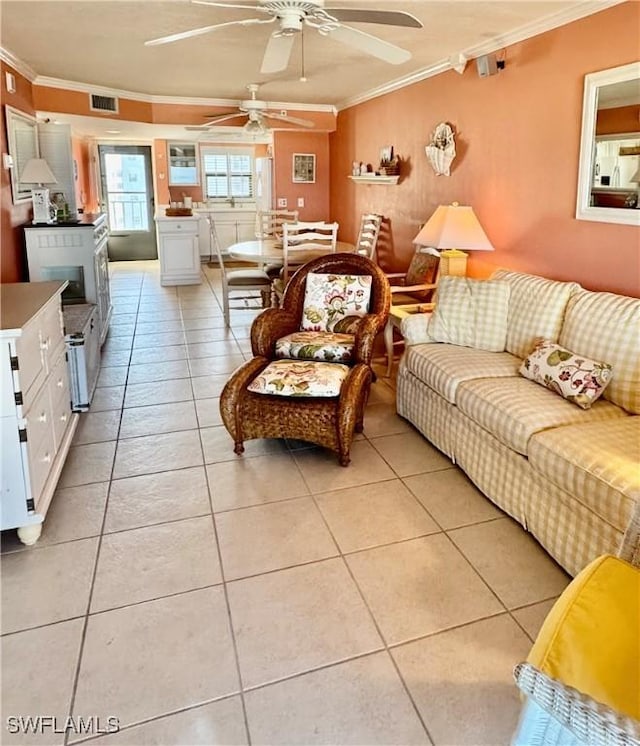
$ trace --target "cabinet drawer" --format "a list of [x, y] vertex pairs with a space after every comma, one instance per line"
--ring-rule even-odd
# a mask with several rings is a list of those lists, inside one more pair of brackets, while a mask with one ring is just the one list
[[199, 221], [195, 220], [187, 221], [176, 219], [174, 221], [164, 220], [158, 221], [158, 233], [172, 233], [176, 232], [197, 234], [199, 229]]
[[43, 439], [49, 434], [53, 435], [53, 427], [49, 392], [46, 384], [40, 390], [24, 416], [24, 420], [27, 431], [27, 440], [30, 449], [38, 447]]
[[31, 489], [31, 494], [37, 509], [37, 503], [51, 469], [55, 456], [55, 449], [53, 431], [51, 430], [37, 447], [30, 442], [27, 443], [28, 461], [29, 478]]
[[70, 421], [71, 413], [70, 394], [68, 380], [68, 372], [67, 363], [64, 355], [62, 355], [51, 374], [48, 384], [51, 407], [51, 411], [55, 448], [57, 452], [63, 439], [66, 429]]
[[52, 369], [51, 363], [55, 364], [55, 360], [52, 356], [56, 355], [59, 352], [60, 346], [64, 344], [63, 322], [61, 309], [59, 302], [45, 308], [43, 312], [40, 324], [41, 330], [41, 345], [45, 352], [45, 357], [49, 360], [48, 370]]
[[36, 316], [23, 329], [22, 334], [15, 342], [19, 368], [17, 372], [17, 390], [22, 392], [24, 405], [27, 409], [37, 392], [46, 375], [44, 351], [41, 345], [41, 329]]

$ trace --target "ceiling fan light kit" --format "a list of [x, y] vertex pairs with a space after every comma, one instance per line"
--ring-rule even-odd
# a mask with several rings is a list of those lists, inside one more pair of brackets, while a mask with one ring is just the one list
[[279, 28], [269, 38], [261, 66], [261, 73], [266, 74], [276, 73], [286, 69], [289, 63], [295, 36], [302, 32], [305, 25], [312, 27], [321, 34], [390, 64], [401, 64], [411, 59], [410, 52], [378, 37], [344, 24], [344, 21], [411, 28], [422, 28], [422, 23], [410, 13], [400, 11], [347, 8], [324, 8], [324, 0], [258, 0], [257, 5], [239, 5], [211, 0], [192, 0], [195, 4], [238, 10], [251, 10], [272, 16], [268, 19], [254, 18], [230, 21], [197, 28], [146, 41], [145, 46], [154, 46], [170, 43], [205, 34], [220, 29], [238, 25], [243, 26], [279, 22]]

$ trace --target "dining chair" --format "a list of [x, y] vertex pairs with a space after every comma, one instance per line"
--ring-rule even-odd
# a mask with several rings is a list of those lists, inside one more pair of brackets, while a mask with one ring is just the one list
[[298, 221], [299, 213], [296, 209], [291, 211], [285, 210], [259, 210], [256, 215], [256, 238], [280, 238], [282, 234], [282, 225], [285, 223], [294, 223]]
[[314, 222], [299, 222], [293, 223], [286, 223], [282, 224], [283, 232], [283, 269], [281, 275], [284, 286], [288, 283], [290, 272], [290, 265], [301, 263], [295, 261], [295, 253], [304, 254], [305, 261], [319, 255], [332, 253], [336, 251], [338, 223]]
[[438, 285], [440, 258], [438, 250], [427, 247], [418, 247], [405, 273], [386, 273], [391, 284], [392, 302], [393, 306], [421, 303], [427, 302], [431, 300]]
[[[226, 327], [230, 328], [230, 319], [231, 301], [242, 301], [242, 308], [250, 308], [249, 301], [261, 300], [261, 307], [269, 307], [271, 297], [271, 279], [264, 270], [255, 268], [228, 270], [225, 266], [214, 220], [208, 217], [211, 245], [215, 251], [221, 272], [223, 299], [223, 311]], [[236, 309], [241, 306], [232, 306]]]
[[376, 246], [383, 218], [380, 214], [366, 213], [361, 216], [360, 227], [355, 250], [358, 254], [366, 256], [370, 259], [375, 260]]

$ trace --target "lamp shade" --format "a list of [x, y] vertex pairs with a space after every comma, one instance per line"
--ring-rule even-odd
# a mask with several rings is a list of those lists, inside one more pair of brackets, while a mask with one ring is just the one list
[[28, 160], [20, 176], [20, 181], [24, 183], [39, 184], [53, 184], [57, 183], [57, 179], [50, 169], [45, 159], [38, 158]]
[[493, 247], [481, 226], [471, 206], [461, 206], [455, 203], [447, 206], [439, 206], [414, 239], [412, 243], [442, 250], [450, 250], [454, 249], [467, 251], [476, 250], [494, 251]]

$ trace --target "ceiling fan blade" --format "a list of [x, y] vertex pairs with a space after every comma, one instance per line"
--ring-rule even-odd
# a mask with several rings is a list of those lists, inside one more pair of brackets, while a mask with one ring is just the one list
[[424, 26], [421, 21], [411, 14], [403, 11], [372, 10], [363, 9], [341, 8], [329, 8], [326, 12], [340, 21], [351, 22], [379, 24], [415, 28], [421, 28]]
[[154, 46], [169, 43], [205, 34], [217, 29], [230, 26], [237, 25], [247, 26], [256, 24], [271, 23], [273, 20], [251, 19], [227, 22], [193, 29], [150, 40], [144, 42], [144, 46]]
[[282, 115], [275, 112], [268, 112], [264, 111], [266, 112], [262, 112], [262, 116], [271, 119], [275, 119], [305, 127], [314, 127], [315, 125], [312, 121], [300, 118], [288, 116], [289, 115]]
[[245, 5], [232, 3], [218, 2], [214, 0], [191, 0], [192, 4], [197, 4], [217, 7], [237, 9], [243, 9], [263, 11], [263, 8], [255, 5]]
[[216, 117], [205, 123], [205, 126], [210, 126], [227, 120], [234, 119], [239, 117], [246, 116], [243, 112], [237, 111], [236, 112], [220, 115]]
[[261, 67], [261, 73], [266, 74], [279, 72], [287, 68], [294, 42], [294, 35], [281, 35], [271, 34], [267, 45]]
[[325, 33], [332, 38], [340, 42], [360, 50], [385, 62], [392, 64], [401, 64], [410, 60], [412, 56], [410, 52], [389, 42], [383, 40], [379, 38], [348, 26], [341, 25]]

